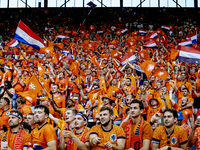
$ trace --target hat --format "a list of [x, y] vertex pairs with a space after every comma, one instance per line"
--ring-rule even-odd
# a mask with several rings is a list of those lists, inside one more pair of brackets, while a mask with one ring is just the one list
[[48, 100], [48, 97], [44, 96], [46, 97], [41, 97], [40, 99], [41, 101], [45, 101]]
[[102, 95], [102, 99], [105, 98], [107, 98], [111, 100], [110, 95], [106, 94], [103, 96]]
[[72, 98], [68, 99], [70, 100], [75, 103], [76, 103], [76, 99]]
[[120, 89], [118, 89], [114, 92], [117, 93], [122, 93], [123, 95], [123, 91]]
[[184, 119], [186, 117], [184, 117], [182, 112], [180, 111], [178, 111], [178, 116], [177, 120], [179, 121]]

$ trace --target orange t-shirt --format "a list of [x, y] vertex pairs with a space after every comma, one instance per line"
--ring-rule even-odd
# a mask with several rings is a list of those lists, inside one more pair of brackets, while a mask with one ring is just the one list
[[[187, 143], [188, 139], [187, 137], [187, 133], [185, 129], [183, 127], [174, 125], [174, 130], [172, 134], [171, 133], [170, 138], [167, 138], [167, 135], [166, 130], [164, 126], [160, 126], [156, 128], [153, 134], [152, 144], [153, 143], [159, 143], [159, 148], [161, 148], [165, 146], [174, 147], [180, 147], [182, 143], [183, 144]], [[169, 144], [167, 144], [168, 142], [169, 140]]]
[[44, 148], [48, 147], [47, 146], [47, 143], [54, 140], [57, 141], [57, 137], [56, 133], [54, 129], [51, 124], [46, 123], [46, 124], [41, 127], [43, 128], [38, 129], [38, 128], [37, 126], [34, 130], [33, 128], [32, 135], [32, 144], [36, 144], [42, 146]]
[[194, 138], [193, 139], [196, 143], [196, 150], [200, 150], [200, 127], [198, 127], [195, 129]]
[[[14, 150], [14, 143], [17, 133], [13, 133], [7, 131], [7, 132], [3, 132], [5, 133], [1, 134], [0, 139], [0, 143], [4, 138], [7, 139], [8, 145], [8, 147], [12, 149], [13, 150]], [[31, 142], [31, 134], [27, 133], [26, 131], [22, 130], [23, 134], [23, 147], [28, 147]], [[7, 133], [7, 135], [5, 134]]]
[[[104, 143], [109, 142], [112, 144], [117, 145], [117, 139], [124, 139], [126, 138], [125, 133], [122, 127], [121, 127], [114, 125], [113, 125], [111, 130], [108, 132], [102, 129], [101, 125], [96, 125], [92, 127], [89, 132], [89, 137], [93, 134], [97, 134], [97, 136], [101, 138], [99, 143], [95, 146], [92, 146], [92, 150], [104, 150], [107, 148], [104, 145]], [[112, 137], [111, 139], [112, 135], [116, 135], [113, 138]], [[112, 148], [108, 150], [113, 150], [113, 148]]]
[[0, 111], [0, 118], [5, 126], [8, 128], [9, 128], [8, 120], [9, 118], [10, 111], [11, 111], [13, 110], [9, 108], [5, 111], [4, 112], [1, 108]]
[[187, 107], [187, 109], [180, 110], [183, 108], [182, 107], [175, 103], [174, 106], [173, 106], [176, 111], [180, 111], [181, 110], [181, 111], [182, 112], [184, 117], [185, 117], [183, 120], [182, 119], [183, 123], [187, 124], [188, 119], [192, 117], [193, 117], [193, 112], [189, 109]]
[[[153, 131], [150, 124], [146, 121], [144, 121], [142, 132], [142, 139], [147, 139], [151, 140], [152, 138]], [[121, 126], [123, 129], [124, 130], [125, 130], [127, 125], [129, 121], [130, 120], [123, 122], [121, 125]], [[130, 131], [134, 131], [134, 128], [136, 124], [132, 124], [132, 130]], [[134, 133], [134, 132], [132, 132], [131, 135], [132, 138]]]

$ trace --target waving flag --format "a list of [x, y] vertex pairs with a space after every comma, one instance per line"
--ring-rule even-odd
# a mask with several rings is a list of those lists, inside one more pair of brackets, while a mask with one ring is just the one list
[[37, 95], [37, 93], [41, 91], [43, 88], [37, 77], [34, 75], [33, 75], [29, 81], [27, 85], [28, 86], [26, 86], [24, 91], [31, 91], [32, 93]]
[[122, 53], [118, 51], [114, 50], [112, 50], [110, 55], [114, 58], [118, 58], [122, 56]]
[[103, 32], [103, 30], [101, 30], [97, 31], [98, 34], [102, 34]]
[[46, 47], [40, 48], [40, 51], [39, 52], [43, 54], [49, 54], [52, 58], [53, 54], [53, 51], [54, 47], [52, 46], [50, 47]]
[[121, 32], [123, 35], [127, 34], [128, 33], [128, 29], [122, 29]]
[[157, 68], [152, 75], [152, 76], [157, 77], [161, 79], [166, 80], [168, 76], [168, 72], [159, 68]]
[[157, 47], [156, 41], [152, 39], [151, 39], [145, 43], [144, 47], [150, 47], [154, 48]]
[[169, 34], [172, 38], [173, 34], [173, 31], [169, 31]]
[[193, 43], [197, 43], [197, 33], [196, 32], [192, 34], [186, 36], [186, 39], [190, 39], [192, 42]]
[[60, 39], [70, 38], [70, 37], [64, 34], [58, 34], [56, 37]]
[[176, 49], [171, 49], [171, 52], [170, 59], [176, 59], [178, 57], [179, 53], [180, 52]]
[[167, 30], [171, 30], [173, 26], [171, 25], [162, 25], [161, 28]]
[[150, 39], [151, 38], [157, 39], [158, 37], [158, 35], [156, 31], [151, 32], [149, 35], [148, 35], [145, 37]]
[[139, 31], [139, 35], [143, 35], [148, 33], [147, 32], [143, 30], [140, 29]]
[[8, 43], [7, 46], [10, 47], [19, 47], [19, 44], [17, 40], [15, 39], [14, 39]]
[[128, 54], [122, 58], [120, 62], [121, 62], [122, 66], [126, 65], [127, 61], [127, 59], [128, 59], [130, 63], [134, 63], [137, 62], [136, 57], [134, 53], [130, 53]]
[[39, 63], [38, 64], [38, 74], [40, 77], [44, 77], [43, 76], [45, 72], [45, 68]]
[[87, 2], [87, 5], [93, 8], [97, 6], [98, 5], [94, 4], [91, 0], [88, 4]]
[[14, 37], [15, 39], [21, 42], [31, 46], [34, 48], [38, 49], [38, 50], [43, 47], [45, 47], [45, 45], [41, 38], [36, 34], [27, 26], [21, 21], [20, 21], [16, 30]]
[[179, 43], [178, 45], [180, 45], [190, 47], [192, 46], [192, 41], [190, 40], [186, 40], [184, 41]]
[[149, 78], [154, 69], [156, 65], [156, 63], [152, 61], [147, 61], [143, 62], [140, 66], [143, 71], [144, 71], [147, 77], [148, 78]]
[[200, 64], [200, 50], [196, 48], [183, 46], [179, 46], [179, 51], [180, 49], [179, 56], [179, 61], [184, 62], [196, 64]]
[[18, 92], [18, 95], [27, 100], [28, 102], [32, 104], [32, 106], [35, 106], [37, 101], [37, 97], [36, 99], [37, 95], [32, 93], [32, 91], [25, 91], [23, 92]]
[[146, 60], [150, 60], [151, 59], [149, 53], [148, 54], [147, 50], [143, 50], [138, 53], [140, 55], [141, 59]]

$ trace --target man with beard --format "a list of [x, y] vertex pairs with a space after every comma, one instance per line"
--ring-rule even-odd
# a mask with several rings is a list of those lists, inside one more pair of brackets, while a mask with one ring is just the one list
[[33, 150], [34, 147], [36, 150], [37, 148], [41, 149], [45, 148], [53, 150], [57, 149], [57, 138], [56, 133], [52, 125], [48, 124], [49, 109], [46, 106], [42, 105], [36, 105], [34, 110], [34, 118], [36, 125], [35, 129], [32, 132], [32, 140], [33, 148], [31, 146], [28, 150]]
[[[82, 113], [78, 113], [75, 115], [74, 124], [74, 129], [69, 131], [70, 130], [63, 130], [62, 133], [64, 138], [61, 140], [60, 149], [74, 150], [84, 150], [88, 149], [89, 150], [89, 144], [88, 135], [89, 131], [87, 127], [86, 128], [87, 123], [87, 119], [85, 114], [84, 116]], [[71, 143], [71, 145], [65, 145], [66, 141], [67, 137], [68, 139], [67, 143]]]
[[99, 150], [110, 149], [112, 148], [114, 150], [123, 150], [125, 147], [125, 138], [126, 140], [125, 134], [122, 128], [118, 126], [112, 124], [113, 117], [113, 113], [112, 109], [106, 106], [104, 107], [102, 107], [100, 111], [100, 120], [101, 124], [92, 127], [89, 133], [89, 141], [92, 148], [92, 150]]
[[175, 124], [177, 120], [178, 115], [176, 110], [172, 109], [166, 109], [163, 114], [164, 126], [159, 126], [161, 127], [156, 128], [153, 134], [153, 138], [152, 143], [153, 143], [152, 148], [152, 150], [156, 150], [160, 148], [161, 149], [166, 150], [185, 149], [186, 149], [187, 145], [188, 137], [187, 139], [187, 134], [186, 130], [182, 127], [180, 126], [176, 126]]
[[150, 142], [152, 138], [152, 132], [153, 132], [149, 123], [145, 121], [141, 115], [142, 115], [144, 108], [142, 101], [137, 100], [133, 100], [130, 104], [130, 112], [128, 116], [129, 118], [128, 120], [123, 122], [121, 125], [121, 126], [124, 130], [126, 134], [126, 146], [125, 148], [129, 150], [144, 150], [149, 149], [150, 145]]
[[27, 150], [28, 147], [30, 142], [31, 142], [31, 135], [29, 134], [25, 131], [20, 128], [22, 121], [22, 117], [23, 117], [21, 112], [14, 110], [10, 112], [9, 119], [8, 121], [10, 129], [6, 132], [3, 133], [0, 137], [0, 142], [1, 140], [0, 146], [1, 144], [1, 150], [8, 150], [13, 149], [11, 150], [20, 149]]

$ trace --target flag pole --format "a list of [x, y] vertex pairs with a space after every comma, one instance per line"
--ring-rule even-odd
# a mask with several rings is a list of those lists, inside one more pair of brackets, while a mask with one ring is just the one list
[[[91, 9], [87, 15], [88, 17], [90, 15], [93, 9]], [[83, 25], [85, 23], [86, 19], [87, 18], [85, 18], [82, 23]], [[80, 25], [77, 31], [77, 33], [78, 33], [80, 29]]]

